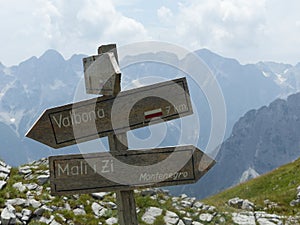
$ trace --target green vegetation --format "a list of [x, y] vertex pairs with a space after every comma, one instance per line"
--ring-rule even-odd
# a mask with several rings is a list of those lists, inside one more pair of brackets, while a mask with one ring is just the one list
[[[237, 197], [250, 200], [255, 204], [257, 210], [262, 210], [271, 213], [275, 213], [279, 215], [291, 216], [300, 215], [300, 206], [292, 207], [289, 203], [296, 198], [296, 190], [300, 183], [300, 159], [292, 163], [288, 164], [258, 178], [239, 185], [209, 198], [201, 201], [208, 205], [215, 206], [218, 213], [213, 219], [212, 224], [216, 223], [223, 224], [233, 224], [231, 216], [231, 212], [240, 211], [227, 205], [228, 200]], [[36, 200], [41, 202], [50, 208], [56, 208], [55, 213], [46, 210], [43, 214], [44, 217], [49, 218], [53, 215], [57, 222], [64, 223], [63, 218], [71, 220], [76, 224], [97, 224], [101, 222], [105, 225], [105, 220], [112, 217], [117, 217], [117, 210], [108, 206], [105, 214], [100, 218], [96, 218], [92, 209], [92, 203], [96, 202], [101, 205], [105, 205], [110, 202], [115, 202], [115, 198], [113, 193], [106, 195], [103, 200], [95, 200], [92, 196], [87, 194], [81, 195], [73, 195], [65, 197], [51, 196], [49, 191], [50, 187], [49, 182], [43, 185], [42, 190], [36, 190], [31, 192]], [[146, 225], [141, 218], [149, 206], [161, 208], [163, 211], [162, 215], [157, 217], [154, 224], [163, 224], [165, 215], [167, 211], [173, 211], [182, 218], [186, 215], [178, 211], [175, 207], [171, 197], [159, 192], [152, 196], [143, 196], [139, 193], [135, 195], [136, 204], [139, 209], [138, 218], [140, 225]], [[44, 171], [48, 169], [44, 164], [34, 169], [36, 173], [33, 174], [33, 179], [24, 179], [22, 175], [18, 174], [18, 168], [12, 168], [9, 180], [5, 188], [0, 191], [0, 207], [5, 207], [5, 199], [20, 198], [27, 199], [26, 192], [21, 193], [16, 189], [12, 187], [14, 183], [21, 182], [24, 184], [32, 183], [37, 181], [36, 177]], [[193, 220], [199, 221], [199, 214], [201, 210], [196, 212], [194, 208], [185, 208], [184, 211], [188, 213]], [[76, 216], [73, 211], [75, 208], [84, 208], [86, 215], [80, 215]], [[42, 225], [43, 223], [32, 220], [29, 225]], [[271, 207], [267, 207], [266, 200], [274, 203]], [[22, 207], [15, 206], [17, 212], [22, 212]], [[70, 206], [71, 210], [65, 208], [66, 203]], [[36, 209], [30, 206], [28, 209], [33, 211]]]
[[[229, 211], [233, 208], [226, 206], [227, 201], [232, 198], [237, 197], [250, 200], [257, 206], [257, 210], [264, 210], [270, 213], [278, 213], [282, 215], [294, 215], [300, 212], [300, 207], [291, 207], [289, 204], [292, 200], [296, 198], [296, 189], [300, 184], [300, 159], [296, 160], [296, 161], [281, 167], [271, 172], [227, 190], [209, 198], [203, 200], [205, 203], [216, 206], [219, 210], [224, 211]], [[266, 210], [265, 200], [268, 200], [272, 202], [277, 203], [278, 206], [270, 207]]]

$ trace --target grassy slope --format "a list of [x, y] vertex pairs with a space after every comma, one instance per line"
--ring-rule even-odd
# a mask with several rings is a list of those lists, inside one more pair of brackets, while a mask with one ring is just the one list
[[272, 208], [267, 210], [268, 212], [273, 213], [278, 213], [282, 215], [294, 215], [300, 212], [300, 206], [292, 207], [289, 205], [290, 201], [296, 198], [296, 189], [300, 184], [300, 159], [283, 166], [271, 172], [227, 190], [209, 198], [203, 200], [204, 202], [215, 206], [219, 209], [226, 211], [230, 209], [225, 203], [230, 199], [235, 197], [239, 197], [243, 199], [247, 199], [255, 203], [257, 210], [264, 209], [265, 207], [264, 200], [268, 199], [278, 204], [278, 207]]

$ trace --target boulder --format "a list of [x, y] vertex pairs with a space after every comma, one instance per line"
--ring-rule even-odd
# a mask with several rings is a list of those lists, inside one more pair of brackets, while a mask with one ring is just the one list
[[76, 215], [86, 215], [86, 214], [85, 210], [80, 208], [77, 208], [73, 210], [73, 213]]
[[253, 211], [255, 207], [255, 205], [253, 203], [246, 199], [246, 200], [238, 198], [238, 197], [231, 199], [228, 201], [228, 205], [235, 208], [240, 209], [248, 210], [249, 211]]
[[201, 221], [210, 223], [212, 220], [214, 216], [211, 214], [207, 213], [203, 213], [201, 214], [200, 214], [199, 218]]
[[193, 220], [192, 219], [188, 217], [185, 217], [182, 219], [185, 225], [192, 225]]
[[42, 204], [38, 201], [34, 199], [29, 199], [27, 200], [28, 204], [29, 205], [33, 207], [33, 208], [37, 208], [41, 207]]
[[99, 200], [103, 200], [105, 196], [109, 195], [111, 193], [109, 192], [98, 192], [96, 193], [92, 193], [91, 196], [96, 199]]
[[11, 205], [8, 204], [3, 210], [1, 213], [1, 224], [4, 225], [16, 224], [16, 213], [15, 208]]
[[39, 185], [42, 185], [46, 183], [46, 181], [47, 183], [50, 177], [50, 175], [42, 174], [44, 175], [39, 175], [37, 178]]
[[7, 182], [6, 181], [0, 180], [0, 190], [1, 190], [6, 186]]
[[255, 218], [253, 213], [232, 213], [232, 218], [233, 222], [239, 225], [256, 225], [256, 223]]
[[142, 190], [140, 194], [143, 196], [152, 196], [156, 195], [156, 191], [153, 189], [145, 189], [147, 190]]
[[24, 186], [22, 182], [18, 182], [18, 183], [13, 184], [13, 188], [17, 189], [20, 193], [21, 191], [21, 193], [26, 191], [26, 187], [25, 184]]
[[177, 224], [179, 220], [179, 216], [175, 213], [170, 211], [167, 211], [165, 217], [164, 215], [164, 220], [166, 225], [173, 225]]
[[105, 221], [107, 225], [111, 225], [116, 224], [118, 223], [118, 219], [114, 217], [113, 217], [111, 218], [110, 218]]
[[155, 207], [152, 207], [148, 208], [142, 217], [142, 221], [143, 221], [148, 224], [153, 224], [156, 219], [156, 217], [160, 216], [161, 215], [163, 210], [159, 208]]
[[101, 217], [107, 212], [107, 209], [105, 208], [99, 204], [95, 202], [93, 202], [91, 207], [93, 211], [96, 216]]

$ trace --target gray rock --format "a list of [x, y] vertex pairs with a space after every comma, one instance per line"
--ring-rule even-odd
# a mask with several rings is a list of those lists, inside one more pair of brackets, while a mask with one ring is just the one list
[[52, 225], [61, 225], [61, 224], [54, 220], [49, 224]]
[[199, 219], [204, 222], [211, 222], [214, 216], [208, 213], [202, 213], [201, 215], [200, 213]]
[[10, 169], [12, 168], [9, 167], [0, 165], [0, 172], [7, 174], [10, 174]]
[[99, 200], [103, 200], [105, 196], [109, 195], [111, 193], [109, 192], [100, 192], [96, 193], [92, 193], [91, 196], [96, 199]]
[[152, 196], [156, 195], [156, 191], [153, 189], [145, 189], [147, 190], [142, 190], [141, 193], [142, 196]]
[[38, 201], [34, 199], [28, 199], [27, 202], [28, 200], [28, 204], [34, 208], [38, 208], [41, 207], [42, 204]]
[[22, 198], [17, 198], [15, 199], [9, 199], [6, 201], [6, 205], [21, 206], [25, 206], [27, 202], [27, 200]]
[[30, 220], [30, 216], [23, 215], [21, 219], [22, 221], [26, 223]]
[[0, 160], [0, 166], [7, 167], [9, 167], [6, 163]]
[[99, 204], [95, 202], [91, 204], [93, 205], [91, 206], [93, 211], [96, 216], [101, 217], [107, 212], [107, 209], [102, 206]]
[[282, 219], [282, 217], [275, 214], [269, 214], [265, 212], [261, 211], [257, 211], [256, 213], [255, 211], [255, 215], [257, 222], [261, 225], [268, 225], [277, 224], [275, 225], [283, 224]]
[[161, 215], [163, 210], [159, 208], [155, 207], [152, 207], [148, 208], [142, 217], [142, 221], [143, 221], [148, 224], [153, 224], [156, 219], [156, 217], [160, 216]]
[[249, 211], [253, 211], [255, 207], [254, 203], [253, 203], [246, 199], [246, 200], [243, 201], [242, 205], [242, 209]]
[[2, 180], [6, 180], [8, 178], [9, 174], [1, 172], [0, 173], [0, 177]]
[[114, 217], [113, 217], [111, 218], [110, 218], [105, 221], [107, 225], [111, 225], [116, 224], [118, 223], [118, 219]]
[[65, 224], [67, 220], [62, 214], [59, 213], [56, 214]]
[[38, 217], [41, 217], [45, 211], [45, 209], [43, 208], [39, 208], [35, 210], [33, 214]]
[[253, 203], [246, 199], [246, 200], [238, 198], [238, 197], [231, 199], [228, 201], [228, 205], [235, 208], [242, 209], [250, 211], [253, 211], [255, 207], [255, 205]]
[[[178, 224], [176, 225], [187, 225], [182, 221], [184, 220], [179, 220]], [[191, 225], [190, 223], [189, 225]]]
[[182, 193], [179, 197], [182, 199], [184, 199], [188, 197], [187, 195], [183, 193], [183, 195]]
[[26, 191], [26, 186], [21, 183], [23, 182], [19, 182], [14, 184], [13, 183], [13, 188], [17, 189], [20, 193], [21, 191], [21, 193]]
[[300, 192], [300, 185], [299, 185], [296, 190], [297, 190], [297, 194], [298, 193]]
[[192, 205], [194, 203], [186, 200], [182, 200], [180, 203], [182, 207], [186, 208], [190, 208]]
[[193, 220], [192, 225], [204, 225], [202, 223], [195, 221], [194, 222]]
[[113, 202], [103, 202], [103, 205], [108, 208], [111, 209], [117, 209], [117, 205]]
[[233, 222], [234, 222], [239, 225], [256, 225], [255, 218], [253, 213], [232, 213], [232, 218]]
[[22, 209], [22, 215], [25, 216], [23, 215], [27, 216], [31, 216], [32, 215], [32, 211], [28, 209]]
[[23, 166], [25, 167], [20, 167], [18, 173], [21, 175], [25, 175], [23, 176], [30, 174], [32, 174], [32, 171], [30, 167], [28, 166]]
[[161, 199], [160, 198], [159, 203], [162, 205], [166, 204], [166, 200]]
[[290, 206], [294, 207], [300, 205], [300, 199], [294, 199], [296, 200], [292, 200], [290, 203]]
[[24, 184], [25, 187], [29, 190], [36, 190], [38, 188], [38, 184], [34, 183], [29, 183], [31, 184]]
[[193, 205], [194, 209], [195, 208], [201, 209], [203, 207], [203, 203], [198, 201], [196, 201]]
[[64, 206], [65, 209], [67, 210], [71, 210], [71, 207], [69, 203], [65, 203]]
[[77, 208], [73, 210], [73, 213], [76, 215], [86, 215], [86, 214], [85, 210], [80, 208]]
[[16, 224], [16, 215], [15, 208], [11, 205], [7, 205], [3, 210], [1, 213], [1, 224], [3, 225]]
[[235, 208], [241, 209], [241, 208], [243, 204], [243, 200], [237, 197], [229, 200], [228, 201], [228, 205]]
[[179, 216], [175, 213], [170, 211], [167, 211], [165, 217], [164, 215], [164, 220], [166, 225], [173, 225], [177, 224], [179, 220]]
[[185, 225], [192, 225], [193, 220], [192, 219], [188, 217], [185, 217], [182, 219]]
[[39, 219], [39, 222], [49, 224], [54, 220], [54, 216], [52, 215], [51, 214], [50, 218], [42, 217]]
[[179, 201], [179, 197], [172, 197], [172, 202], [178, 203], [177, 202]]
[[6, 181], [0, 180], [0, 190], [1, 190], [6, 186], [7, 182]]
[[272, 222], [266, 218], [259, 218], [258, 220], [257, 218], [257, 223], [260, 225], [277, 225], [277, 223]]
[[51, 176], [47, 175], [43, 174], [44, 175], [39, 175], [37, 178], [39, 185], [42, 185], [46, 183], [46, 181], [47, 183], [50, 177]]

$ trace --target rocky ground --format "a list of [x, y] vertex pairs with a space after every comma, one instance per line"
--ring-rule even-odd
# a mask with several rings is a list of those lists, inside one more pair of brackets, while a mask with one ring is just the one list
[[[50, 194], [48, 160], [43, 159], [18, 168], [13, 168], [0, 161], [0, 206], [1, 224], [48, 224], [52, 225], [67, 224], [108, 224], [106, 225], [118, 224], [117, 217], [117, 206], [115, 203], [115, 194], [108, 192], [95, 193], [88, 195], [76, 195], [61, 197], [55, 197]], [[214, 206], [205, 204], [197, 199], [183, 194], [177, 197], [169, 195], [169, 192], [159, 189], [148, 189], [135, 191], [139, 224], [172, 225], [230, 224], [251, 225], [300, 224], [300, 216], [286, 216], [270, 213], [270, 209], [277, 207], [277, 203], [266, 200], [264, 201], [265, 209], [258, 209], [255, 204], [246, 199], [234, 198], [223, 204], [226, 210], [217, 208]], [[297, 207], [300, 202], [300, 186], [297, 191], [299, 193], [291, 203], [291, 207]]]

